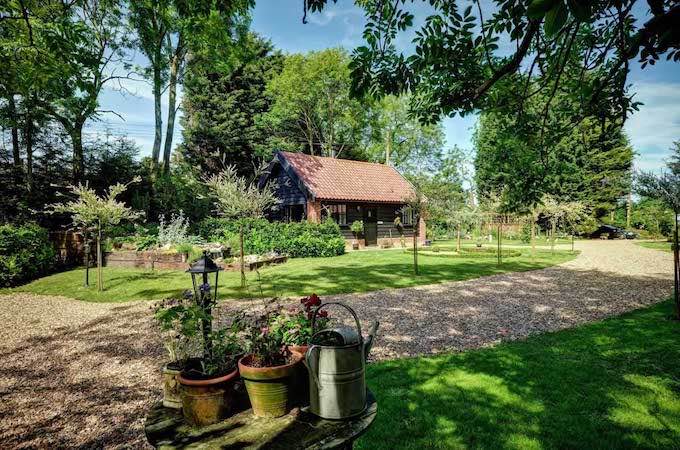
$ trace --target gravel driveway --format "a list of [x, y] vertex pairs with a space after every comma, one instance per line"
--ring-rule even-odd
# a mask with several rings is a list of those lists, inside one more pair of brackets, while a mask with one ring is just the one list
[[[148, 303], [92, 304], [59, 297], [14, 294], [0, 298], [0, 447], [144, 447], [143, 420], [146, 409], [160, 397], [159, 370], [165, 353], [155, 336]], [[365, 327], [374, 319], [381, 320], [380, 335], [373, 351], [373, 358], [382, 359], [480, 347], [504, 340], [522, 338], [533, 333], [570, 327], [648, 305], [668, 296], [672, 290], [672, 254], [641, 247], [627, 241], [585, 241], [576, 244], [583, 253], [574, 260], [556, 267], [536, 271], [493, 276], [466, 281], [361, 294], [330, 296], [323, 299], [343, 301], [357, 309]], [[253, 301], [225, 301], [224, 311], [252, 307]]]

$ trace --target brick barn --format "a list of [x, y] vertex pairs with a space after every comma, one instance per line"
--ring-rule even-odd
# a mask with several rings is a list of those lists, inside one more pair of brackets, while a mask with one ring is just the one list
[[[319, 222], [329, 215], [338, 223], [349, 247], [354, 239], [350, 226], [354, 221], [363, 220], [363, 232], [359, 237], [360, 246], [373, 246], [390, 239], [395, 245], [400, 241], [401, 233], [407, 238], [412, 238], [414, 231], [418, 230], [418, 237], [421, 242], [425, 239], [425, 223], [414, 224], [413, 215], [403, 202], [414, 194], [413, 186], [395, 169], [388, 165], [308, 155], [301, 153], [277, 152], [269, 166], [267, 173], [259, 181], [261, 187], [270, 182], [276, 183], [275, 193], [280, 202], [270, 213], [270, 220]], [[395, 223], [397, 216], [401, 221], [401, 231]]]

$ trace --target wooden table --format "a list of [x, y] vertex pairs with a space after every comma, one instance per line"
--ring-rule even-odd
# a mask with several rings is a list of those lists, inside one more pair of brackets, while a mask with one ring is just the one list
[[371, 426], [377, 414], [377, 403], [371, 392], [367, 390], [367, 409], [359, 416], [346, 420], [326, 420], [309, 413], [306, 408], [297, 408], [285, 416], [273, 419], [254, 417], [251, 408], [238, 413], [216, 424], [199, 429], [191, 427], [184, 422], [181, 411], [163, 407], [160, 402], [154, 405], [146, 419], [145, 433], [149, 442], [155, 447], [161, 449], [177, 449], [184, 448], [209, 449], [351, 449], [355, 440]]

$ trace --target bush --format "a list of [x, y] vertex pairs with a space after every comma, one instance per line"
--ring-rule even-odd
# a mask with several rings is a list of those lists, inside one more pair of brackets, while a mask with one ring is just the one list
[[[250, 219], [244, 221], [244, 251], [248, 254], [263, 254], [273, 251], [287, 254], [291, 257], [325, 257], [343, 254], [345, 249], [345, 242], [341, 234], [339, 226], [331, 220], [327, 220], [319, 224], [304, 222], [270, 222], [264, 219]], [[210, 218], [201, 222], [198, 227], [201, 236], [208, 240], [221, 242], [231, 245], [233, 254], [237, 252], [238, 244], [239, 222], [220, 219]]]
[[48, 273], [54, 269], [56, 262], [54, 249], [48, 238], [48, 231], [34, 223], [22, 226], [0, 225], [0, 285], [5, 287], [14, 286], [33, 279]]

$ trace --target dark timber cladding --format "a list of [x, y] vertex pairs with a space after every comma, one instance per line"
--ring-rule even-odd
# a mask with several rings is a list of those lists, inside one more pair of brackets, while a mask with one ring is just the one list
[[[274, 183], [279, 204], [271, 210], [269, 216], [271, 220], [292, 221], [306, 220], [316, 222], [330, 217], [338, 223], [346, 240], [353, 241], [355, 237], [349, 226], [356, 221], [364, 221], [363, 231], [358, 237], [359, 245], [376, 245], [382, 240], [412, 237], [417, 228], [420, 240], [424, 239], [424, 222], [414, 225], [410, 211], [405, 206], [405, 200], [413, 195], [413, 186], [392, 167], [387, 165], [307, 155], [300, 153], [278, 152], [269, 166], [267, 174], [260, 179], [260, 188], [267, 183]], [[398, 217], [401, 227], [394, 224]]]

